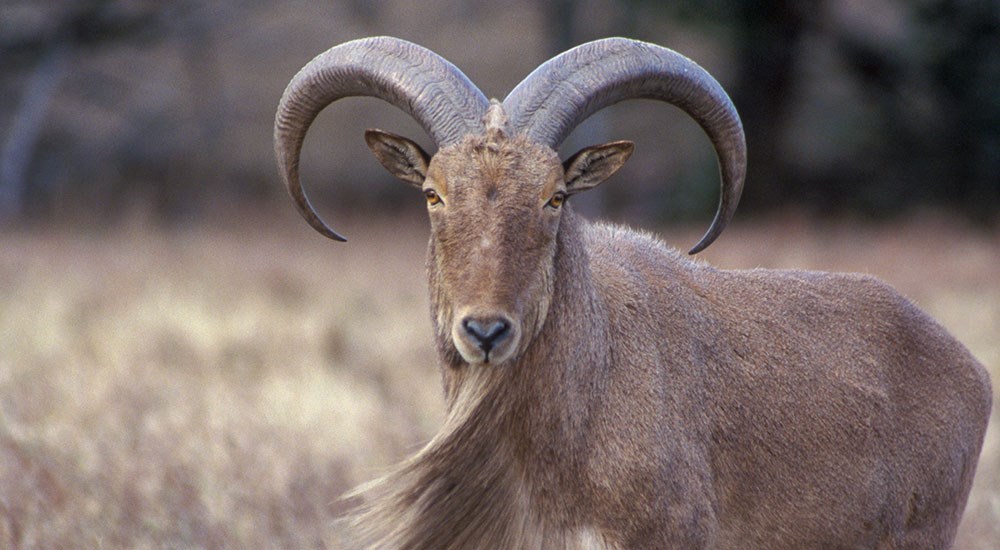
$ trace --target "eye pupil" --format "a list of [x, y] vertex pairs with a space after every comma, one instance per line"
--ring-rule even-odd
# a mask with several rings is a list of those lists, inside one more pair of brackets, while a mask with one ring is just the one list
[[558, 208], [562, 205], [565, 200], [565, 195], [561, 193], [555, 193], [550, 199], [546, 205], [552, 208]]

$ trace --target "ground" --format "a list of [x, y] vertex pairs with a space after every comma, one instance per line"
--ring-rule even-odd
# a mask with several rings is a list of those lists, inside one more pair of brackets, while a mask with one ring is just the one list
[[[356, 484], [377, 476], [429, 438], [442, 418], [442, 397], [432, 347], [422, 265], [428, 229], [419, 219], [339, 224], [351, 241], [341, 245], [322, 239], [289, 213], [261, 223], [256, 215], [181, 229], [157, 229], [138, 221], [113, 229], [7, 228], [0, 236], [0, 547], [332, 547], [336, 532], [331, 520], [344, 508], [337, 497]], [[888, 281], [943, 323], [990, 369], [996, 387], [1000, 382], [1000, 232], [969, 228], [947, 218], [927, 214], [892, 223], [816, 222], [794, 216], [735, 224], [703, 256], [718, 267], [788, 267], [872, 273]], [[963, 549], [991, 548], [1000, 538], [1000, 429], [996, 409], [957, 543]], [[666, 240], [684, 249], [698, 240], [695, 229], [663, 229]]]

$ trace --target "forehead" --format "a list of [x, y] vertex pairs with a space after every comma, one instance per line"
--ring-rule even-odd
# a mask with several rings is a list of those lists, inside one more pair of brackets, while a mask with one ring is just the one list
[[562, 168], [558, 156], [552, 149], [530, 141], [520, 135], [514, 138], [498, 137], [468, 136], [457, 144], [441, 149], [431, 161], [428, 175], [437, 185], [445, 187], [448, 193], [458, 192], [470, 187], [483, 187], [495, 185], [522, 190], [549, 187], [562, 180]]

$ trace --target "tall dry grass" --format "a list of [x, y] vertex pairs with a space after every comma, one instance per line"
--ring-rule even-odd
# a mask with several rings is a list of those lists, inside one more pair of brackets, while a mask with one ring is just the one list
[[[289, 215], [276, 220], [167, 231], [132, 224], [108, 233], [69, 230], [10, 230], [0, 235], [0, 547], [335, 547], [336, 533], [332, 520], [342, 508], [337, 496], [354, 485], [375, 476], [427, 440], [442, 417], [440, 392], [432, 348], [423, 273], [426, 226], [410, 220], [344, 227], [352, 242], [330, 245]], [[824, 226], [787, 220], [735, 226], [706, 255], [711, 262], [725, 267], [770, 266], [864, 271], [882, 276], [920, 303], [966, 343], [1000, 381], [1000, 237], [957, 228], [942, 220], [925, 219], [892, 227], [856, 227], [846, 223]], [[995, 417], [959, 538], [959, 548], [991, 548], [1000, 538], [1000, 438]], [[667, 236], [680, 246], [693, 243], [696, 232], [673, 230]]]

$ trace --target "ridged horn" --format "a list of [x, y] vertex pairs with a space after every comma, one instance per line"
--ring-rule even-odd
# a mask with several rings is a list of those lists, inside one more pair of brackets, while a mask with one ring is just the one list
[[719, 83], [699, 65], [675, 51], [652, 44], [623, 38], [608, 38], [584, 44], [560, 54], [540, 66], [522, 81], [503, 101], [513, 131], [523, 133], [536, 142], [557, 148], [576, 126], [601, 109], [626, 99], [643, 98], [660, 100], [677, 106], [698, 122], [713, 143], [719, 160], [721, 176], [721, 194], [717, 212], [710, 228], [689, 253], [694, 254], [706, 248], [719, 236], [733, 216], [742, 191], [746, 165], [746, 147], [743, 129], [735, 107]]
[[441, 148], [454, 143], [470, 132], [483, 132], [481, 119], [490, 103], [479, 89], [456, 67], [432, 51], [407, 41], [390, 37], [372, 37], [348, 42], [334, 47], [319, 55], [303, 67], [290, 81], [280, 101], [275, 119], [274, 142], [279, 172], [300, 213], [312, 227], [325, 236], [338, 241], [346, 240], [323, 221], [309, 202], [299, 180], [299, 164], [302, 145], [309, 126], [326, 106], [344, 97], [367, 96], [382, 99], [410, 114]]

